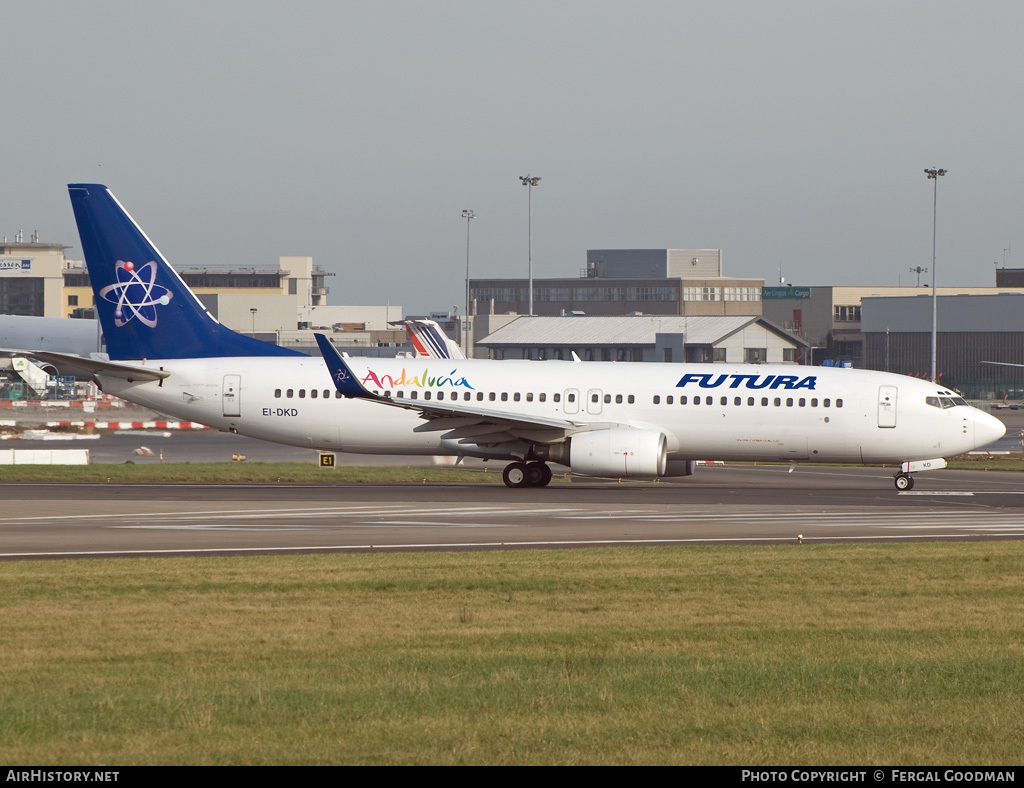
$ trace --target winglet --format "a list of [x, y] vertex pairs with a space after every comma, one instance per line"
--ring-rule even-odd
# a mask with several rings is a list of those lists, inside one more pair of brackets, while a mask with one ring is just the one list
[[336, 387], [341, 393], [344, 398], [376, 398], [367, 391], [358, 380], [342, 356], [324, 334], [315, 332], [315, 337], [325, 362], [330, 372]]

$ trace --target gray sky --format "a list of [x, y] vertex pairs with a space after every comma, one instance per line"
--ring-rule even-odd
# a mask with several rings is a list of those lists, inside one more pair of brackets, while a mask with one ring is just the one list
[[992, 285], [994, 261], [1024, 267], [1022, 172], [1024, 132], [1023, 2], [796, 1], [466, 2], [34, 2], [6, 0], [2, 8], [0, 235], [39, 230], [43, 240], [79, 246], [65, 184], [77, 181], [106, 183], [174, 265], [274, 266], [281, 255], [308, 255], [338, 275], [330, 280], [330, 304], [400, 304], [413, 313], [464, 303], [466, 225], [460, 211], [472, 207], [472, 276], [525, 276], [527, 268], [527, 191], [516, 177], [530, 173], [544, 178], [532, 193], [535, 276], [577, 276], [588, 248], [722, 248], [727, 275], [760, 277], [800, 284], [911, 284], [910, 266], [932, 266], [932, 185], [923, 168], [947, 168], [938, 191], [938, 284]]

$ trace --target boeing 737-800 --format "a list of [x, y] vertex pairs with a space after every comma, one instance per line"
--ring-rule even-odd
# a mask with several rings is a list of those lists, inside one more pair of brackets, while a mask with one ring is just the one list
[[260, 439], [330, 451], [382, 454], [448, 455], [509, 461], [503, 476], [509, 487], [544, 486], [551, 478], [548, 461], [569, 466], [574, 473], [602, 477], [650, 477], [690, 475], [699, 459], [902, 464], [894, 482], [899, 490], [913, 486], [913, 471], [946, 466], [943, 459], [989, 443], [1005, 434], [1003, 424], [938, 384], [881, 372], [786, 365], [760, 365], [468, 360], [463, 358], [345, 359], [323, 335], [318, 336], [323, 358], [310, 357], [233, 332], [214, 319], [104, 185], [71, 184], [69, 191], [111, 361], [86, 361], [103, 391], [180, 418]]

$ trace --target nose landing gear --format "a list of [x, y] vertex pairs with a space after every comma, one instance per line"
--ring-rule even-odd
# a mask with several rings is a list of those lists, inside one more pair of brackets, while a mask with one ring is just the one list
[[897, 490], [906, 491], [913, 489], [914, 483], [913, 473], [928, 470], [937, 470], [947, 467], [946, 459], [940, 458], [918, 461], [911, 461], [902, 463], [899, 471], [894, 476], [894, 482]]

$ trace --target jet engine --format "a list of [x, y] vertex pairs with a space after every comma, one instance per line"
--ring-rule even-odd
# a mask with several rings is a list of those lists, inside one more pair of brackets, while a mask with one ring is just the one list
[[622, 428], [584, 432], [570, 438], [569, 455], [569, 465], [574, 472], [592, 476], [615, 477], [659, 477], [665, 475], [667, 459], [666, 436], [658, 431]]

